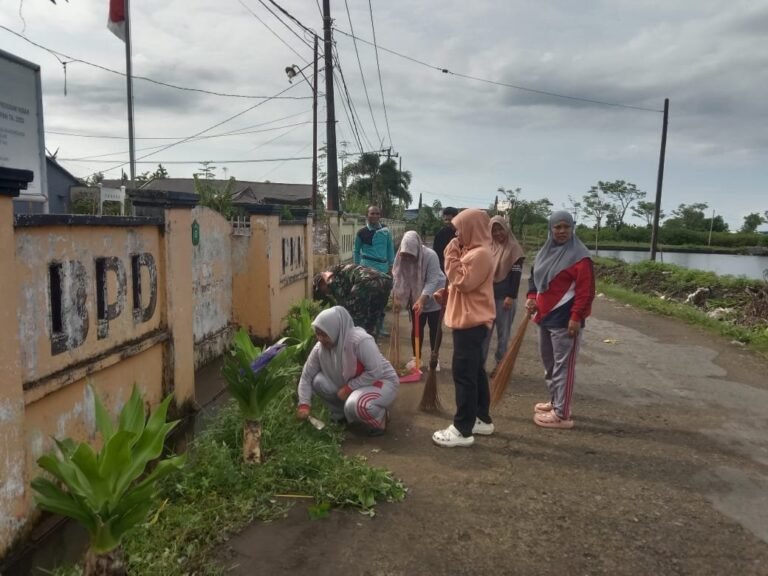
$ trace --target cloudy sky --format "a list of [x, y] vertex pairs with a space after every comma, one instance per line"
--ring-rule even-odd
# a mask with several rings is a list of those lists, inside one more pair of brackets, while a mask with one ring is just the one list
[[[412, 194], [447, 205], [488, 207], [499, 188], [521, 188], [526, 199], [550, 198], [557, 208], [582, 195], [599, 180], [624, 179], [655, 195], [664, 97], [671, 99], [663, 207], [668, 212], [681, 203], [705, 202], [736, 229], [748, 212], [768, 210], [768, 0], [643, 0], [546, 1], [497, 0], [372, 0], [377, 44], [422, 63], [378, 50], [387, 124], [373, 47], [358, 41], [360, 65], [351, 38], [335, 33], [341, 67], [359, 122], [363, 149], [393, 148], [413, 175]], [[200, 94], [135, 80], [137, 154], [153, 164], [139, 164], [138, 173], [164, 162], [171, 176], [189, 177], [198, 165], [169, 162], [212, 160], [220, 177], [310, 183], [311, 160], [227, 164], [222, 161], [311, 157], [311, 88], [304, 83], [288, 84], [284, 69], [290, 65], [306, 66], [313, 58], [307, 35], [295, 26], [293, 33], [258, 0], [131, 0], [134, 74], [181, 86], [239, 95], [272, 96], [290, 87], [283, 98], [265, 101]], [[62, 65], [53, 55], [0, 28], [0, 48], [41, 65], [44, 94], [46, 145], [79, 177], [127, 162], [127, 141], [81, 136], [126, 136], [125, 81], [119, 76], [75, 61], [67, 65], [67, 96]], [[108, 0], [58, 0], [57, 5], [41, 0], [0, 0], [0, 24], [55, 51], [123, 72], [125, 64], [123, 44], [106, 27]], [[310, 29], [323, 30], [317, 0], [280, 0], [280, 4]], [[369, 1], [347, 0], [355, 35], [367, 40], [373, 39]], [[337, 136], [351, 153], [360, 150], [339, 92], [336, 96]], [[330, 0], [335, 26], [348, 33], [351, 29], [344, 2]], [[247, 134], [186, 142], [163, 151], [156, 148], [210, 129], [205, 136], [239, 131]], [[610, 106], [511, 88], [463, 76], [624, 106]], [[250, 108], [247, 112], [215, 128], [218, 123]], [[367, 85], [370, 109], [366, 98], [360, 68]], [[119, 168], [106, 175], [119, 177]]]

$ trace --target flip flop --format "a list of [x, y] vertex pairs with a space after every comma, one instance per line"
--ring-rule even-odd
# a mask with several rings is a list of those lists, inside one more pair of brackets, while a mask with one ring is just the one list
[[549, 411], [551, 412], [536, 413], [533, 418], [535, 424], [541, 427], [547, 428], [564, 429], [571, 429], [574, 425], [574, 421], [571, 419], [566, 420], [559, 417], [554, 411]]
[[536, 403], [534, 409], [536, 413], [546, 413], [552, 411], [553, 407], [551, 402], [548, 402], [544, 403]]

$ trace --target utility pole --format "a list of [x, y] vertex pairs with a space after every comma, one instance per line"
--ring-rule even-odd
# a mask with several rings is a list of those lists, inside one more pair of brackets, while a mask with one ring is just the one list
[[659, 231], [659, 225], [661, 205], [663, 177], [664, 171], [666, 145], [669, 109], [669, 100], [667, 97], [664, 102], [663, 121], [661, 144], [658, 170], [656, 196], [652, 231], [651, 238], [651, 251], [650, 258], [652, 262], [656, 260], [657, 247]]
[[132, 64], [131, 29], [130, 6], [129, 0], [125, 0], [125, 42], [126, 64], [127, 96], [129, 144], [130, 177], [132, 187], [135, 180], [136, 172], [135, 139], [134, 124], [133, 89], [132, 82]]
[[713, 208], [710, 226], [708, 241], [708, 246], [711, 246], [711, 241], [712, 237], [713, 227], [715, 215], [715, 211]]
[[313, 151], [312, 174], [312, 209], [316, 214], [317, 208], [318, 176], [317, 130], [318, 131], [317, 115], [318, 85], [318, 36], [314, 34], [314, 55], [313, 78], [313, 83], [312, 87], [313, 93]]
[[332, 41], [330, 7], [330, 0], [323, 0], [324, 42], [325, 76], [327, 119], [326, 125], [327, 155], [327, 210], [339, 211], [338, 177], [336, 137], [333, 76]]

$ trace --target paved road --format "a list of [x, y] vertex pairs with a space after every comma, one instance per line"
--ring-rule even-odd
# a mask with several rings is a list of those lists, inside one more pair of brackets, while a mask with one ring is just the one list
[[[405, 502], [380, 506], [373, 520], [350, 511], [336, 511], [326, 520], [310, 521], [305, 510], [296, 507], [283, 521], [254, 525], [232, 540], [222, 557], [234, 574], [398, 575], [581, 574], [768, 575], [768, 362], [721, 338], [680, 323], [600, 298], [586, 330], [575, 395], [573, 431], [539, 430], [531, 421], [533, 404], [546, 396], [532, 329], [527, 336], [508, 395], [494, 413], [497, 435], [478, 439], [473, 448], [446, 450], [431, 445], [430, 432], [449, 423], [451, 412], [432, 416], [414, 410], [421, 393], [420, 385], [402, 386], [388, 436], [376, 440], [349, 434], [347, 451], [367, 455], [372, 463], [392, 469], [411, 489]], [[439, 381], [443, 402], [451, 405], [452, 389], [450, 370], [441, 371]], [[450, 366], [450, 341], [447, 337], [441, 364]]]

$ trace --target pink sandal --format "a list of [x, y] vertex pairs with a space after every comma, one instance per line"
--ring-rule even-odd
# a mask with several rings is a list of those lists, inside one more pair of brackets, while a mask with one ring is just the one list
[[533, 419], [535, 424], [541, 427], [547, 428], [570, 429], [574, 427], [574, 421], [571, 419], [561, 419], [553, 410], [549, 412], [536, 413]]
[[553, 407], [551, 402], [548, 402], [544, 403], [536, 403], [534, 409], [536, 413], [546, 413], [552, 411]]

